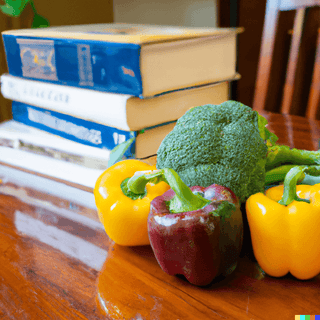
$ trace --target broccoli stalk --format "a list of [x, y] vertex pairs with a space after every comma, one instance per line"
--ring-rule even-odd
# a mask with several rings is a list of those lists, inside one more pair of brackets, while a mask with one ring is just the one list
[[[300, 150], [302, 149], [290, 148], [289, 146], [277, 144], [278, 137], [267, 129], [267, 121], [263, 116], [259, 115], [258, 118], [258, 125], [261, 137], [263, 138], [268, 148], [268, 150], [265, 168], [266, 169], [265, 184], [267, 186], [274, 183], [283, 182], [287, 173], [294, 167], [298, 165], [302, 168], [318, 172], [320, 167], [316, 165], [320, 164], [320, 150], [316, 151]], [[313, 184], [320, 183], [320, 176], [314, 172], [313, 176], [306, 173], [305, 172], [303, 177], [299, 183], [308, 184]]]
[[[289, 172], [291, 168], [298, 165], [302, 168], [314, 168], [311, 170], [318, 170], [320, 167], [316, 165], [320, 164], [320, 150], [316, 151], [300, 150], [302, 149], [290, 148], [289, 146], [277, 144], [278, 137], [273, 133], [272, 133], [266, 128], [267, 120], [259, 114], [258, 122], [260, 134], [268, 147], [268, 150], [265, 168], [266, 172], [265, 183], [266, 186], [272, 184], [284, 181], [285, 176]], [[316, 176], [311, 176], [306, 173], [304, 179], [299, 183], [310, 184], [320, 183], [320, 177]]]
[[[283, 182], [287, 174], [292, 168], [297, 166], [296, 164], [292, 164], [288, 165], [284, 165], [277, 167], [274, 168], [266, 172], [265, 183], [266, 186], [274, 184], [281, 182]], [[320, 183], [320, 166], [316, 165], [313, 165], [309, 166], [299, 166], [302, 170], [307, 170], [308, 173], [304, 172], [304, 173], [301, 177], [301, 179], [297, 182], [300, 184], [305, 184], [312, 185]]]
[[309, 165], [313, 165], [320, 164], [320, 150], [316, 151], [312, 151], [296, 149], [295, 148], [291, 149], [287, 146], [283, 145], [275, 145], [268, 148], [268, 152], [266, 164], [266, 171], [270, 170], [283, 164]]

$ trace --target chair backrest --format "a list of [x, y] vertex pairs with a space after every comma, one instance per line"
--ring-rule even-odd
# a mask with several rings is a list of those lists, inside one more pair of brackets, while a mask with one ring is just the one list
[[[282, 11], [295, 10], [295, 14], [293, 30], [286, 72], [281, 105], [277, 111], [284, 114], [292, 114], [292, 101], [295, 88], [295, 79], [300, 48], [303, 32], [303, 28], [306, 16], [306, 10], [311, 7], [320, 6], [320, 0], [267, 0], [266, 10], [260, 52], [259, 62], [253, 102], [253, 109], [259, 112], [267, 110], [266, 104], [268, 89], [271, 80], [270, 76], [273, 58], [275, 41], [280, 13]], [[314, 59], [313, 72], [308, 101], [304, 116], [315, 120], [320, 114], [320, 110], [318, 115], [320, 97], [320, 30], [319, 28], [316, 52]]]

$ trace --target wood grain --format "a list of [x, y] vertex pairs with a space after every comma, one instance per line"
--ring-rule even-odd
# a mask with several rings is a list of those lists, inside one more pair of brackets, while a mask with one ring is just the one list
[[[289, 276], [277, 279], [265, 275], [258, 265], [245, 255], [240, 259], [236, 271], [228, 277], [220, 279], [207, 287], [196, 287], [188, 283], [182, 278], [169, 276], [162, 271], [157, 263], [150, 247], [143, 247], [133, 248], [114, 245], [99, 276], [98, 286], [100, 297], [104, 302], [106, 312], [115, 319], [176, 319], [293, 319], [295, 314], [318, 313], [318, 298], [320, 291], [320, 276], [308, 282], [298, 281]], [[309, 298], [305, 301], [301, 300], [302, 295]]]
[[[18, 181], [12, 182], [8, 171], [1, 169], [0, 200], [0, 319], [20, 320], [49, 319], [169, 319], [248, 319], [263, 320], [276, 319], [292, 320], [296, 314], [319, 314], [320, 276], [307, 281], [300, 281], [288, 275], [282, 278], [273, 278], [264, 274], [257, 264], [252, 254], [248, 228], [245, 235], [246, 241], [236, 270], [226, 278], [221, 278], [210, 285], [202, 288], [191, 285], [182, 278], [165, 274], [159, 267], [149, 246], [132, 248], [118, 246], [109, 240], [101, 225], [93, 215], [92, 209], [76, 203], [70, 206], [66, 200], [61, 198], [61, 202], [51, 194], [47, 196], [45, 192], [33, 192], [25, 186], [19, 186]], [[269, 122], [268, 128], [279, 136], [279, 142], [293, 147], [316, 150], [320, 136], [320, 122], [295, 116], [264, 113]], [[27, 192], [28, 198], [21, 196], [23, 189]], [[90, 219], [91, 223], [86, 223], [83, 217]]]
[[[314, 35], [319, 26], [319, 14], [315, 16], [316, 28], [308, 23], [313, 20], [313, 13], [318, 11], [313, 11], [310, 9], [319, 9], [320, 4], [319, 0], [267, 0], [263, 31], [253, 103], [253, 109], [259, 111], [265, 110], [287, 114], [293, 114], [306, 116], [314, 119], [317, 112], [307, 112], [307, 105], [308, 98], [314, 109], [319, 107], [317, 94], [319, 95], [316, 79], [311, 82], [310, 75], [314, 74], [315, 79], [317, 78], [318, 70], [317, 62], [313, 62], [316, 57], [316, 38]], [[284, 26], [281, 23], [281, 17], [288, 16], [284, 12], [291, 11], [295, 13], [291, 43], [289, 52], [287, 58], [285, 40], [282, 36]], [[286, 71], [283, 75], [282, 69], [286, 65]], [[280, 99], [278, 104], [278, 90]]]
[[297, 65], [300, 45], [301, 41], [304, 20], [305, 18], [305, 14], [306, 8], [299, 8], [296, 13], [294, 22], [294, 26], [291, 45], [290, 49], [286, 80], [284, 86], [284, 90], [282, 103], [281, 108], [281, 113], [290, 114], [290, 110], [292, 103], [294, 88], [294, 83]]
[[279, 14], [278, 6], [279, 0], [268, 0], [266, 6], [265, 18], [262, 37], [260, 53], [259, 57], [258, 68], [253, 101], [253, 108], [259, 112], [265, 110], [265, 103], [267, 95], [268, 86], [270, 79], [271, 68], [272, 60], [272, 55], [275, 43], [276, 33], [276, 29], [278, 24]]
[[317, 45], [315, 62], [314, 65], [313, 75], [310, 90], [310, 95], [308, 100], [307, 109], [307, 114], [306, 112], [307, 117], [313, 119], [317, 119], [318, 113], [319, 113], [320, 95], [320, 29], [319, 27], [318, 32]]
[[35, 209], [19, 202], [15, 198], [1, 195], [0, 200], [0, 225], [1, 231], [0, 254], [0, 293], [0, 311], [10, 319], [104, 319], [103, 315], [97, 312], [97, 306], [95, 302], [95, 279], [97, 275], [97, 271], [91, 269], [75, 260], [71, 259], [55, 249], [29, 236], [20, 235], [17, 231], [15, 224], [15, 218], [16, 210], [24, 210], [27, 215], [35, 213]]

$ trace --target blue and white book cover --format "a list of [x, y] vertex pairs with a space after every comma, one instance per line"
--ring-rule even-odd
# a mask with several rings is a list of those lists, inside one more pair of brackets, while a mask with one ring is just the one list
[[45, 39], [17, 38], [11, 35], [3, 36], [4, 41], [9, 73], [16, 76], [63, 84], [78, 87], [82, 87], [102, 91], [128, 94], [138, 96], [142, 93], [142, 86], [140, 72], [140, 65], [139, 58], [140, 46], [136, 44], [109, 43], [107, 46], [98, 42], [81, 40], [65, 41], [57, 39]]
[[[136, 137], [137, 133], [136, 131], [126, 131], [92, 122], [57, 112], [51, 111], [15, 101], [12, 101], [12, 114], [14, 120], [59, 136], [82, 144], [103, 149], [111, 150], [121, 143], [128, 140], [133, 137]], [[126, 152], [124, 156], [129, 158], [134, 157], [135, 151], [134, 142], [131, 147]]]
[[[152, 96], [164, 92], [222, 80], [213, 78], [205, 79], [200, 77], [192, 82], [168, 88], [162, 85], [153, 91], [146, 92], [146, 87], [150, 86], [150, 74], [148, 80], [143, 80], [151, 67], [152, 73], [166, 68], [166, 64], [161, 62], [159, 67], [156, 62], [172, 51], [171, 43], [208, 37], [219, 39], [232, 35], [232, 43], [235, 43], [235, 34], [240, 32], [240, 28], [195, 28], [180, 26], [165, 26], [110, 23], [112, 24], [100, 24], [12, 30], [2, 32], [3, 41], [5, 50], [9, 73], [15, 76], [72, 86], [88, 88], [101, 91], [126, 94], [142, 97]], [[176, 74], [184, 73], [191, 67], [189, 63], [203, 60], [198, 58], [193, 60], [194, 55], [190, 53], [192, 57], [191, 62], [186, 64], [185, 59], [177, 59], [173, 56], [175, 66], [181, 65], [177, 72], [170, 76], [165, 72], [160, 72], [161, 77], [156, 76], [153, 82], [160, 83], [166, 82]], [[223, 58], [230, 55], [231, 60], [235, 61], [235, 50], [227, 48]], [[170, 42], [170, 48], [157, 54], [158, 50], [165, 42]], [[230, 77], [236, 73], [232, 64], [230, 71]], [[145, 63], [147, 55], [151, 57], [148, 61], [148, 69]], [[168, 72], [172, 72], [172, 66], [168, 68]], [[155, 48], [149, 53], [151, 45]], [[177, 52], [181, 53], [181, 46]], [[217, 59], [212, 59], [212, 64]], [[207, 62], [204, 67], [208, 68]]]

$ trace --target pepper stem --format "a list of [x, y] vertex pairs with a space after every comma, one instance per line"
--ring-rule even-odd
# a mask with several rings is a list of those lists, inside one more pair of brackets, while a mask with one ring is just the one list
[[284, 190], [283, 195], [281, 199], [278, 203], [284, 205], [288, 205], [294, 201], [303, 201], [309, 203], [310, 203], [310, 201], [305, 199], [299, 198], [296, 193], [296, 186], [298, 181], [304, 178], [304, 173], [308, 168], [306, 167], [296, 166], [292, 168], [289, 171], [286, 175], [284, 181]]
[[304, 173], [304, 177], [301, 183], [304, 184], [312, 185], [320, 183], [320, 166], [309, 166], [305, 169]]
[[142, 194], [146, 192], [146, 184], [148, 183], [152, 183], [156, 184], [161, 181], [165, 181], [162, 178], [162, 170], [156, 170], [152, 171], [151, 170], [147, 171], [137, 171], [127, 182], [128, 189], [132, 192], [136, 194]]
[[165, 181], [172, 189], [175, 193], [174, 198], [170, 202], [170, 206], [169, 208], [170, 212], [175, 213], [185, 212], [197, 210], [202, 208], [211, 202], [211, 201], [204, 198], [200, 195], [194, 194], [191, 190], [182, 180], [176, 172], [172, 169], [168, 168], [164, 168], [164, 169], [146, 172], [137, 172], [129, 179], [127, 183], [128, 189], [132, 192], [137, 194], [141, 194], [145, 192], [145, 187], [148, 182], [157, 183], [161, 181]]

